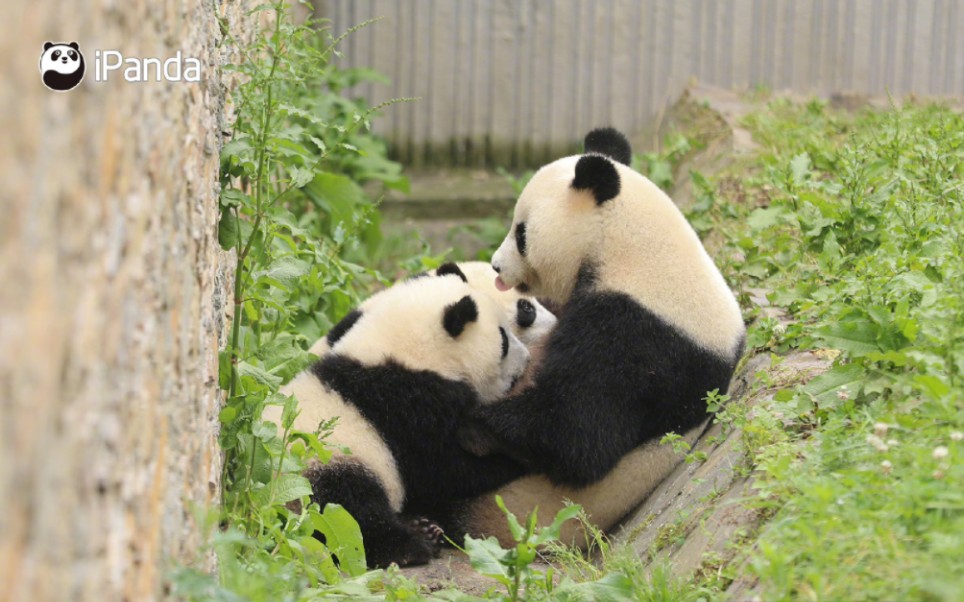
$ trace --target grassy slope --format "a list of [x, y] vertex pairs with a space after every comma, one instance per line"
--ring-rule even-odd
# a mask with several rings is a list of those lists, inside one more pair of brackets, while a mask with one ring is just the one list
[[724, 240], [717, 255], [729, 279], [740, 289], [766, 288], [774, 306], [785, 308], [795, 323], [786, 329], [763, 317], [752, 327], [749, 344], [756, 349], [828, 348], [841, 351], [834, 370], [806, 386], [780, 392], [772, 405], [751, 411], [743, 426], [753, 431], [758, 445], [748, 453], [763, 476], [759, 502], [775, 514], [749, 553], [749, 570], [759, 578], [763, 599], [964, 599], [964, 443], [960, 439], [964, 426], [964, 124], [960, 114], [934, 106], [845, 114], [832, 112], [817, 101], [801, 106], [778, 100], [747, 118], [745, 123], [763, 149], [714, 185], [703, 186], [692, 219], [698, 228]]

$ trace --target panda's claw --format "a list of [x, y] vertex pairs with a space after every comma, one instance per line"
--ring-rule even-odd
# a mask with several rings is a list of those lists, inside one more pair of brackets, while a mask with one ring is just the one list
[[445, 534], [441, 526], [429, 519], [424, 517], [417, 517], [410, 520], [409, 524], [410, 528], [422, 537], [426, 541], [433, 545], [437, 557], [438, 552], [445, 540]]

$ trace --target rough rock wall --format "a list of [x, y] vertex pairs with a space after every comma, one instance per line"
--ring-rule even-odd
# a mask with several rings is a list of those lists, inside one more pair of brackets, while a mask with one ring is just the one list
[[[220, 67], [226, 51], [217, 17], [225, 18], [235, 36], [245, 31], [244, 0], [162, 0], [154, 2], [76, 1], [65, 3], [43, 1], [4, 3], [0, 28], [3, 81], [0, 98], [0, 376], [0, 600], [150, 600], [165, 597], [164, 577], [174, 563], [211, 567], [210, 559], [199, 552], [200, 534], [191, 509], [217, 502], [219, 483], [217, 356], [231, 283], [228, 257], [219, 248], [216, 235], [219, 155], [225, 96]], [[115, 49], [127, 56], [167, 58], [178, 52], [202, 60], [200, 83], [127, 83], [117, 71], [105, 82], [94, 81], [95, 49]], [[37, 65], [45, 41], [77, 41], [86, 57], [87, 73], [80, 86], [62, 94], [43, 87]]]

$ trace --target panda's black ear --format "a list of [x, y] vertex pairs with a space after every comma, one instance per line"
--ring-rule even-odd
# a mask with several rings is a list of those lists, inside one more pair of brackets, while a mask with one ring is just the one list
[[444, 311], [443, 320], [443, 325], [445, 329], [453, 338], [457, 338], [464, 330], [467, 324], [478, 320], [478, 310], [475, 302], [468, 294], [456, 303], [446, 306]]
[[349, 331], [362, 315], [361, 311], [356, 309], [344, 316], [343, 319], [330, 329], [326, 336], [327, 342], [330, 348], [332, 346]]
[[450, 274], [456, 275], [467, 283], [468, 281], [466, 276], [454, 262], [447, 262], [438, 267], [436, 271], [436, 276], [442, 276]]
[[45, 42], [43, 48], [45, 53], [49, 48], [50, 48], [54, 46], [54, 44], [50, 42]]
[[632, 157], [631, 146], [626, 137], [616, 129], [609, 127], [594, 129], [587, 134], [584, 140], [584, 152], [601, 154], [625, 165], [630, 165]]
[[67, 45], [74, 49], [79, 51], [79, 44], [76, 42], [72, 42]]
[[575, 190], [590, 190], [595, 198], [597, 205], [601, 205], [605, 202], [616, 197], [620, 191], [620, 178], [615, 166], [611, 161], [600, 155], [589, 154], [581, 157], [578, 161], [575, 168], [575, 176], [571, 185]]

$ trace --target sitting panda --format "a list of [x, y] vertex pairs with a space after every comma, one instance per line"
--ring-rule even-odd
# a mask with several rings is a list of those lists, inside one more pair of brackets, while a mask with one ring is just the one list
[[[401, 515], [440, 516], [449, 501], [474, 497], [523, 474], [520, 465], [501, 455], [481, 459], [461, 449], [456, 442], [456, 429], [470, 410], [503, 397], [525, 370], [529, 354], [512, 331], [508, 317], [497, 303], [469, 286], [460, 272], [454, 276], [411, 279], [373, 295], [334, 327], [325, 339], [329, 349], [319, 361], [293, 379], [284, 391], [297, 397], [300, 411], [294, 428], [311, 432], [329, 418], [339, 418], [328, 441], [351, 450], [350, 456], [339, 452], [327, 465], [317, 464], [306, 470], [316, 503], [341, 503], [360, 524], [368, 562], [371, 567], [426, 563], [434, 554], [433, 544]], [[271, 420], [279, 411], [270, 407], [263, 416]]]
[[[668, 431], [683, 434], [690, 443], [700, 434], [707, 417], [704, 395], [713, 388], [725, 393], [744, 346], [745, 328], [737, 301], [695, 233], [673, 202], [654, 183], [628, 167], [632, 155], [627, 139], [614, 129], [604, 128], [587, 134], [584, 154], [560, 159], [541, 168], [522, 192], [515, 208], [511, 230], [493, 257], [497, 288], [539, 295], [564, 308], [549, 339], [532, 387], [494, 404], [481, 405], [458, 433], [463, 447], [481, 456], [502, 452], [516, 459], [533, 474], [500, 490], [510, 510], [523, 515], [539, 504], [541, 519], [550, 520], [565, 498], [582, 504], [596, 526], [609, 528], [650, 493], [678, 462], [670, 449], [657, 443]], [[504, 534], [504, 519], [487, 494], [460, 510], [459, 528], [471, 534]]]

